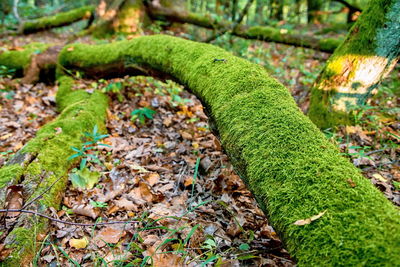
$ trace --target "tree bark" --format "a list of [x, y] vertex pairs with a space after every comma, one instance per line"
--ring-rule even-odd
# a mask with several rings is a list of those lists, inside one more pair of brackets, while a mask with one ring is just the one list
[[[210, 112], [212, 120], [215, 124], [222, 144], [239, 174], [253, 193], [260, 206], [269, 217], [272, 224], [286, 243], [288, 250], [298, 261], [300, 266], [319, 266], [356, 265], [362, 262], [366, 265], [396, 265], [400, 260], [400, 223], [400, 213], [369, 181], [360, 175], [359, 171], [346, 159], [341, 156], [337, 148], [327, 140], [319, 130], [299, 109], [286, 88], [268, 75], [263, 68], [213, 46], [168, 36], [148, 36], [121, 42], [97, 46], [73, 44], [63, 49], [59, 57], [59, 63], [66, 69], [85, 72], [102, 65], [120, 62], [124, 64], [131, 62], [153, 68], [167, 73], [186, 86], [200, 98]], [[298, 220], [308, 218], [326, 211], [322, 217], [309, 225], [300, 226], [293, 224]], [[96, 55], [107, 54], [106, 58]], [[350, 181], [357, 185], [351, 187]]]
[[334, 53], [328, 61], [312, 89], [309, 115], [313, 122], [322, 128], [326, 128], [341, 124], [352, 124], [352, 111], [357, 108], [361, 107], [371, 95], [373, 90], [378, 86], [380, 81], [393, 69], [400, 56], [400, 34], [398, 29], [400, 28], [400, 0], [380, 0], [378, 1], [371, 1], [369, 6], [365, 9], [360, 17], [350, 31], [345, 41]]
[[115, 33], [130, 34], [139, 34], [143, 32], [143, 29], [149, 22], [142, 0], [101, 0], [96, 10], [96, 17], [90, 28], [82, 33], [80, 34], [93, 34], [94, 36], [101, 37]]

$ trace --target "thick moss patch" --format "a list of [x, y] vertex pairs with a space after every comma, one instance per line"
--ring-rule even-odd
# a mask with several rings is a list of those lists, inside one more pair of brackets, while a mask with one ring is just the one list
[[[289, 251], [298, 261], [300, 266], [338, 266], [343, 265], [394, 266], [400, 262], [400, 213], [348, 160], [340, 156], [338, 149], [330, 143], [312, 122], [299, 110], [287, 89], [281, 84], [269, 76], [263, 68], [231, 54], [217, 47], [166, 36], [150, 36], [110, 44], [95, 46], [74, 44], [74, 50], [64, 48], [60, 55], [59, 61], [65, 68], [84, 70], [103, 64], [119, 62], [133, 62], [146, 65], [172, 75], [196, 94], [208, 108], [220, 134], [221, 141], [240, 175], [245, 181], [256, 197], [260, 205], [284, 240]], [[321, 218], [305, 226], [293, 225], [298, 220], [308, 218], [326, 210], [327, 212]], [[226, 61], [215, 61], [216, 57]]]
[[52, 28], [68, 25], [72, 23], [80, 20], [85, 18], [89, 18], [94, 11], [94, 6], [85, 6], [80, 8], [79, 8], [65, 12], [62, 12], [53, 16], [45, 17], [31, 21], [25, 22], [23, 26], [23, 33], [31, 33], [46, 30]]
[[[4, 185], [11, 180], [22, 184], [25, 192], [31, 199], [45, 192], [43, 198], [39, 200], [35, 207], [39, 212], [44, 212], [49, 206], [57, 209], [67, 182], [68, 172], [74, 162], [68, 161], [68, 157], [75, 153], [71, 150], [71, 146], [79, 146], [83, 143], [82, 136], [84, 132], [91, 131], [96, 124], [103, 130], [108, 102], [107, 96], [99, 92], [88, 93], [83, 90], [72, 91], [73, 80], [68, 77], [61, 77], [59, 90], [56, 98], [61, 114], [52, 122], [47, 124], [39, 130], [36, 136], [20, 152], [35, 155], [34, 160], [25, 166], [13, 165], [3, 167], [0, 171], [0, 185]], [[1, 264], [5, 266], [23, 266], [28, 263], [35, 253], [36, 234], [46, 232], [48, 220], [40, 218], [38, 222], [30, 223], [33, 219], [28, 216], [21, 216], [19, 220], [23, 220], [24, 228], [19, 227], [12, 230], [6, 240], [7, 247], [13, 248], [13, 252], [7, 260]], [[55, 182], [50, 190], [47, 189]]]
[[46, 50], [51, 45], [42, 43], [35, 43], [35, 42], [23, 47], [23, 50], [11, 50], [3, 52], [0, 52], [0, 65], [5, 66], [10, 69], [14, 69], [21, 74], [22, 74], [23, 69], [29, 65], [31, 58], [34, 54], [38, 54]]

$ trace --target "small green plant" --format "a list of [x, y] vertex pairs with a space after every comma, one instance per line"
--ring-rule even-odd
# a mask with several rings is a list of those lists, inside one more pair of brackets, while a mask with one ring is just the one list
[[372, 148], [369, 146], [349, 146], [348, 149], [349, 150], [351, 149], [355, 151], [356, 152], [351, 152], [341, 153], [342, 155], [351, 156], [357, 158], [366, 158], [371, 159], [366, 151], [366, 150], [370, 150]]
[[90, 201], [90, 205], [91, 205], [96, 208], [107, 208], [108, 206], [108, 204], [104, 202], [96, 201]]
[[96, 146], [101, 146], [110, 147], [109, 145], [101, 143], [99, 141], [109, 136], [108, 134], [102, 134], [98, 132], [98, 127], [99, 126], [95, 125], [91, 133], [86, 132], [84, 133], [85, 137], [88, 140], [79, 148], [75, 147], [71, 147], [72, 150], [76, 152], [76, 153], [72, 155], [67, 159], [70, 160], [80, 157], [81, 159], [80, 166], [80, 170], [84, 169], [88, 161], [92, 161], [97, 163], [101, 162], [100, 161], [97, 156], [97, 155], [89, 153], [90, 152], [94, 152], [92, 151], [98, 147]]
[[7, 66], [1, 65], [0, 66], [0, 77], [5, 77], [12, 76], [15, 72], [16, 70], [12, 68], [8, 68]]
[[131, 119], [132, 121], [136, 121], [138, 119], [140, 124], [144, 125], [146, 122], [146, 118], [151, 120], [153, 119], [153, 115], [157, 112], [147, 107], [143, 107], [143, 108], [136, 109], [131, 112]]

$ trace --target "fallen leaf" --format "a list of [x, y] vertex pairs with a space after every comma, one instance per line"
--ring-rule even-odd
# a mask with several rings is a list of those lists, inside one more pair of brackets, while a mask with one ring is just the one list
[[385, 183], [389, 181], [388, 180], [382, 176], [382, 175], [378, 173], [374, 173], [372, 176], [376, 179], [380, 181]]
[[158, 173], [151, 173], [147, 175], [146, 175], [144, 179], [148, 182], [150, 186], [152, 186], [158, 182], [159, 182], [160, 176]]
[[84, 237], [80, 239], [70, 239], [69, 241], [69, 245], [72, 247], [77, 249], [86, 248], [89, 242], [87, 238], [85, 237]]
[[106, 228], [101, 229], [98, 233], [95, 238], [95, 242], [97, 246], [102, 247], [107, 243], [116, 244], [120, 239], [123, 236], [124, 230], [110, 227], [106, 227]]
[[72, 211], [76, 214], [85, 216], [90, 217], [93, 219], [96, 219], [98, 215], [97, 214], [94, 208], [90, 205], [85, 205], [81, 204], [83, 205], [76, 205], [72, 207]]
[[67, 51], [73, 51], [74, 49], [74, 47], [72, 46], [70, 47], [69, 48], [68, 46]]
[[114, 200], [115, 205], [122, 209], [129, 211], [137, 211], [138, 209], [137, 205], [131, 201], [127, 199], [124, 197], [122, 197], [122, 198], [118, 200]]
[[356, 188], [356, 184], [350, 177], [347, 181], [350, 186], [354, 188], [355, 186]]
[[293, 224], [296, 225], [301, 226], [309, 224], [313, 221], [317, 220], [318, 219], [323, 216], [326, 212], [328, 210], [326, 210], [322, 212], [309, 218], [305, 219], [298, 220]]

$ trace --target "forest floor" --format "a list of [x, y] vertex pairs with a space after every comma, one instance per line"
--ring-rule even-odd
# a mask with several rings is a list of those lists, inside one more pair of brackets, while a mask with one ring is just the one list
[[[100, 90], [108, 94], [111, 100], [107, 122], [108, 136], [101, 141], [110, 147], [96, 147], [90, 152], [99, 159], [87, 163], [90, 171], [97, 174], [98, 181], [92, 189], [81, 188], [74, 180], [80, 172], [76, 168], [71, 170], [70, 178], [75, 184], [70, 183], [65, 193], [60, 211], [53, 211], [53, 216], [65, 220], [83, 223], [93, 223], [101, 221], [138, 221], [133, 224], [119, 224], [101, 227], [68, 226], [58, 223], [52, 223], [48, 236], [43, 237], [44, 241], [37, 244], [39, 251], [34, 263], [42, 266], [54, 264], [88, 266], [98, 265], [132, 266], [151, 262], [156, 266], [176, 265], [180, 262], [193, 266], [217, 263], [226, 266], [292, 266], [296, 264], [284, 249], [281, 241], [234, 170], [217, 139], [210, 131], [206, 115], [200, 102], [176, 83], [169, 81], [160, 81], [150, 77], [125, 77], [108, 80], [78, 80], [75, 87], [89, 91]], [[396, 205], [400, 205], [400, 175], [399, 158], [400, 127], [399, 68], [381, 86], [379, 91], [369, 103], [357, 112], [357, 125], [326, 130], [325, 134], [363, 173], [374, 184]], [[58, 86], [40, 84], [34, 86], [22, 84], [3, 76], [0, 80], [0, 167], [34, 135], [37, 129], [56, 116], [54, 97]], [[225, 40], [221, 38], [216, 44], [256, 63], [264, 65], [269, 72], [290, 89], [300, 108], [306, 112], [308, 105], [308, 91], [329, 55], [311, 50], [241, 39]], [[27, 38], [12, 38], [1, 43], [3, 47], [18, 49], [25, 44], [35, 40], [63, 44], [63, 37], [46, 34], [37, 34]], [[153, 110], [148, 117], [141, 120], [134, 113], [144, 108]]]

